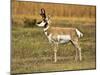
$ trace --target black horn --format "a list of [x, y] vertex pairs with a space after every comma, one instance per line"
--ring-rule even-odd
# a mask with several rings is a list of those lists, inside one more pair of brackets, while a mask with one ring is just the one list
[[44, 20], [46, 17], [45, 10], [46, 9], [42, 8], [40, 14]]
[[41, 14], [45, 14], [45, 9], [43, 7], [41, 10]]

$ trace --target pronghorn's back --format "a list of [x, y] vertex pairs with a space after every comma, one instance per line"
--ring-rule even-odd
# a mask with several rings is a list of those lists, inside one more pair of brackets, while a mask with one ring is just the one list
[[51, 34], [55, 36], [62, 35], [70, 35], [71, 38], [79, 38], [84, 35], [76, 28], [66, 27], [51, 27], [47, 30], [48, 34], [53, 33]]

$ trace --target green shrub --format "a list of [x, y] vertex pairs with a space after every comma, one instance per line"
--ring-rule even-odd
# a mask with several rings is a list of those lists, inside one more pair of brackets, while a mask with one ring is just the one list
[[25, 18], [24, 21], [24, 27], [35, 27], [36, 25], [36, 19], [31, 19]]

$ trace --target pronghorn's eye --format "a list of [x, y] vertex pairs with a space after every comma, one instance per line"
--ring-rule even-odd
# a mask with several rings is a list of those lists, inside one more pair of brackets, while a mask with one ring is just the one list
[[39, 21], [39, 22], [36, 23], [39, 24], [43, 21]]

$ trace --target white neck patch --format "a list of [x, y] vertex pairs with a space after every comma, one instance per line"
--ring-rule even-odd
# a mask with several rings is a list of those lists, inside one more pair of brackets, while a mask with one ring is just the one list
[[44, 31], [48, 30], [49, 28], [49, 27], [48, 25], [45, 29], [44, 27]]

